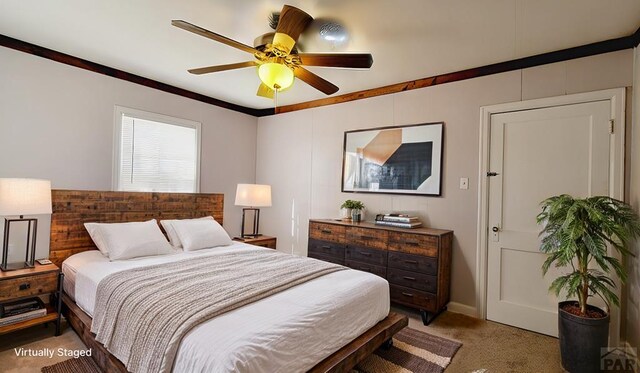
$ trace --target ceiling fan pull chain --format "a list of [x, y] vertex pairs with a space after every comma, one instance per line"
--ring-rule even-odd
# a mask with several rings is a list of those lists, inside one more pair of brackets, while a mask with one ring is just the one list
[[277, 109], [278, 103], [278, 91], [277, 87], [274, 87], [274, 110]]

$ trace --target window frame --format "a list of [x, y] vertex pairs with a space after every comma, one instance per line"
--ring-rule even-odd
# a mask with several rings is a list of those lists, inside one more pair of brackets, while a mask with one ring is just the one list
[[174, 192], [177, 193], [200, 193], [201, 153], [201, 123], [194, 121], [146, 111], [116, 105], [114, 108], [114, 123], [112, 165], [112, 191], [121, 191], [120, 186], [121, 163], [122, 127], [122, 116], [125, 115], [145, 120], [160, 122], [165, 124], [191, 128], [196, 130], [196, 162], [195, 191], [191, 192]]

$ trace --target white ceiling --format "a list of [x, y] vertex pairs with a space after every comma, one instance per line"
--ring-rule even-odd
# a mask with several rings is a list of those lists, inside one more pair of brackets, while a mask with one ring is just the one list
[[[629, 35], [640, 26], [640, 1], [636, 0], [398, 0], [280, 0], [183, 0], [102, 0], [0, 0], [0, 33], [12, 37], [216, 98], [254, 108], [273, 108], [273, 101], [255, 96], [260, 79], [253, 68], [196, 76], [185, 71], [190, 68], [252, 60], [251, 55], [169, 25], [172, 19], [181, 19], [250, 45], [255, 37], [270, 30], [267, 19], [271, 11], [279, 11], [284, 3], [299, 7], [313, 16], [340, 20], [351, 34], [350, 43], [338, 52], [371, 52], [375, 60], [371, 70], [309, 68], [341, 88], [337, 95], [391, 84]], [[279, 106], [327, 97], [297, 80], [293, 87], [279, 96]], [[327, 46], [305, 52], [332, 51]]]

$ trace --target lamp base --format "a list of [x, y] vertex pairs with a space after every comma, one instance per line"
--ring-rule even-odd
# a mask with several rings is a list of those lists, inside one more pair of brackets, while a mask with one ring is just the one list
[[263, 234], [251, 235], [246, 234], [243, 236], [239, 236], [233, 237], [233, 240], [236, 241], [242, 242], [249, 241], [256, 238], [263, 236]]
[[244, 239], [251, 239], [256, 238], [264, 235], [262, 234], [245, 234], [239, 238]]
[[34, 268], [35, 266], [25, 262], [18, 262], [16, 263], [9, 263], [0, 266], [0, 270], [5, 272], [29, 268]]
[[[241, 238], [256, 238], [262, 235], [258, 233], [259, 229], [259, 221], [260, 209], [256, 208], [243, 208], [242, 220], [241, 231]], [[252, 231], [249, 233], [245, 233], [245, 228], [246, 212], [249, 211], [253, 211], [254, 215], [253, 218]]]
[[[37, 218], [24, 218], [24, 216], [20, 215], [19, 219], [11, 219], [5, 218], [3, 243], [2, 250], [2, 259], [0, 263], [0, 270], [5, 271], [9, 271], [27, 268], [33, 268], [35, 265], [36, 239], [37, 227]], [[28, 226], [27, 233], [25, 260], [24, 262], [8, 263], [8, 257], [10, 237], [10, 228], [12, 223], [18, 223], [20, 222], [26, 222]]]

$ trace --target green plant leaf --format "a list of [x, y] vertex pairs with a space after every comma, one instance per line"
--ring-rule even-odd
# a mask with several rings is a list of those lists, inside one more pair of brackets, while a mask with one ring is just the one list
[[596, 196], [580, 200], [564, 194], [546, 199], [540, 203], [541, 211], [536, 217], [536, 222], [542, 226], [539, 234], [541, 238], [540, 251], [548, 255], [542, 266], [543, 275], [546, 275], [551, 265], [561, 268], [569, 267], [573, 271], [555, 279], [549, 289], [558, 295], [564, 290], [569, 298], [577, 296], [582, 308], [586, 306], [587, 298], [594, 295], [602, 297], [607, 304], [619, 305], [619, 299], [613, 290], [616, 286], [614, 281], [607, 275], [613, 272], [624, 284], [627, 274], [619, 259], [608, 255], [609, 245], [623, 257], [631, 254], [628, 248], [629, 243], [640, 235], [640, 219], [635, 211], [627, 204], [606, 196]]

